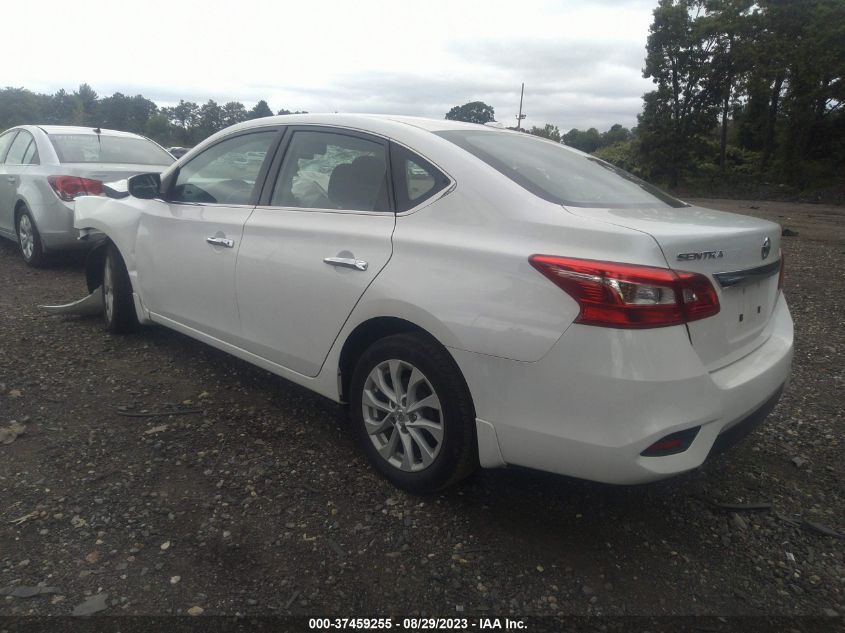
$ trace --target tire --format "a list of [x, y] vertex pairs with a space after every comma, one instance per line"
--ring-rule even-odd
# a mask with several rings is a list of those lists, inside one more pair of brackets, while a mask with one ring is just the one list
[[[399, 488], [418, 494], [432, 493], [453, 485], [473, 472], [478, 465], [474, 407], [463, 377], [451, 356], [444, 348], [428, 337], [417, 333], [405, 333], [390, 336], [376, 342], [366, 350], [356, 365], [350, 384], [350, 412], [356, 436], [369, 460], [379, 472]], [[394, 392], [395, 377], [399, 377], [400, 395]]]
[[22, 211], [16, 216], [16, 231], [20, 253], [25, 262], [30, 266], [35, 267], [41, 267], [45, 262], [45, 256], [40, 235], [38, 231], [33, 218], [29, 210], [24, 207]]
[[106, 254], [104, 260], [103, 276], [101, 290], [103, 298], [105, 329], [109, 332], [117, 334], [129, 333], [137, 329], [139, 324], [136, 315], [131, 284], [125, 264], [118, 250], [112, 243], [106, 247]]

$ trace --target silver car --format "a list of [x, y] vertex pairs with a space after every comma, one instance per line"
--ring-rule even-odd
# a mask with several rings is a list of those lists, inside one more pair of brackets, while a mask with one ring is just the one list
[[0, 236], [17, 241], [24, 260], [32, 266], [40, 266], [48, 252], [85, 248], [89, 245], [77, 239], [78, 231], [73, 228], [74, 200], [80, 195], [99, 195], [103, 193], [103, 183], [119, 180], [140, 173], [162, 171], [176, 159], [152, 140], [132, 133], [85, 127], [25, 125], [12, 128], [0, 135]]

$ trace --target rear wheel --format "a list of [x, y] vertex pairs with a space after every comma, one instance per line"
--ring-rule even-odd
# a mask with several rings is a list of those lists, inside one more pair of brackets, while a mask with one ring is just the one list
[[477, 451], [474, 409], [463, 378], [453, 360], [444, 348], [428, 338], [415, 332], [387, 337], [373, 344], [358, 361], [350, 386], [351, 414], [360, 443], [373, 465], [394, 484], [411, 492], [428, 493], [437, 491], [455, 483], [470, 474], [477, 466]]
[[34, 267], [40, 267], [44, 262], [44, 254], [41, 239], [30, 212], [25, 208], [18, 214], [16, 225], [19, 246], [22, 257], [27, 264]]
[[131, 283], [123, 260], [118, 250], [113, 244], [109, 244], [104, 261], [102, 288], [105, 327], [107, 331], [114, 333], [128, 333], [138, 328], [138, 322], [133, 299]]

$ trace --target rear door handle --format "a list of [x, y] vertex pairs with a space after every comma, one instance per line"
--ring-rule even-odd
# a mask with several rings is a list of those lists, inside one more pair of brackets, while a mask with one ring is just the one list
[[16, 182], [16, 177], [14, 176], [7, 176], [7, 180], [12, 183]]
[[234, 240], [223, 237], [211, 236], [206, 238], [206, 242], [213, 245], [218, 246], [223, 246], [227, 248], [234, 248]]
[[332, 257], [326, 257], [323, 261], [327, 264], [334, 266], [354, 269], [360, 271], [366, 271], [368, 267], [368, 262], [352, 258]]

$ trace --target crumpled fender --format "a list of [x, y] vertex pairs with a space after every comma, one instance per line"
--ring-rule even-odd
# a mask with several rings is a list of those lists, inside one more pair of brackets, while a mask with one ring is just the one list
[[74, 214], [74, 227], [79, 229], [82, 238], [95, 231], [105, 234], [118, 249], [131, 275], [135, 270], [134, 251], [143, 205], [146, 201], [131, 197], [118, 199], [96, 196], [83, 196], [76, 199]]

